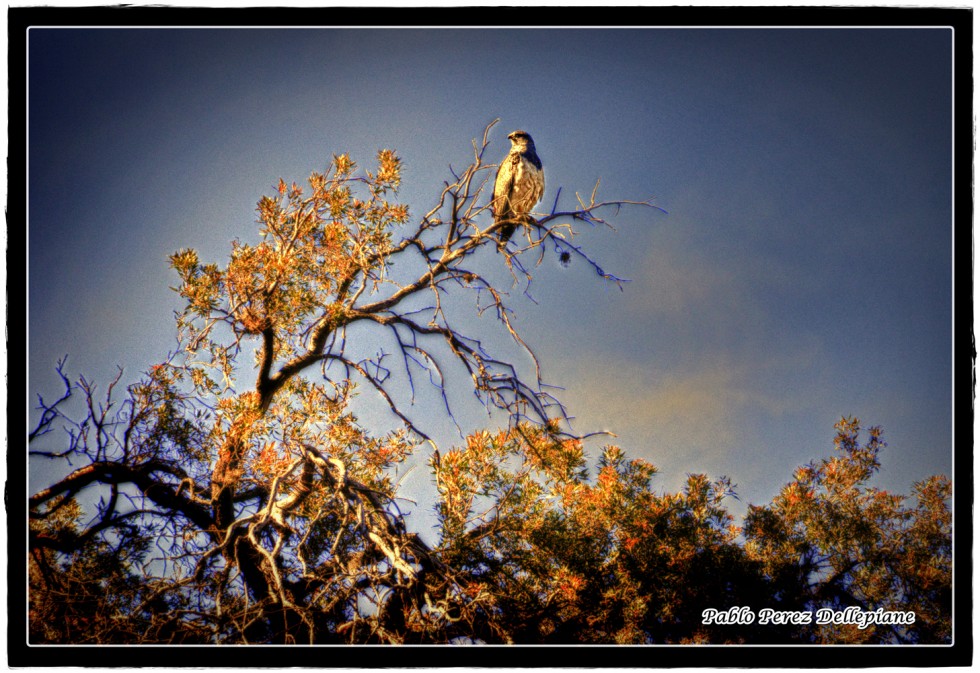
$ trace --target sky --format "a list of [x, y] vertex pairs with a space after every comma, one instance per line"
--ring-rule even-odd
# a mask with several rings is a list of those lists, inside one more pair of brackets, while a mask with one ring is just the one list
[[[394, 148], [406, 163], [400, 197], [417, 217], [434, 205], [450, 167], [465, 167], [486, 124], [501, 119], [491, 132], [490, 161], [504, 157], [508, 132], [520, 128], [532, 134], [547, 177], [543, 203], [572, 207], [575, 192], [615, 199], [651, 199], [665, 210], [624, 209], [610, 219], [616, 229], [583, 230], [580, 241], [606, 270], [630, 280], [622, 289], [602, 281], [583, 264], [545, 264], [536, 271], [531, 300], [516, 286], [510, 296], [517, 322], [582, 433], [605, 430], [617, 436], [587, 445], [593, 458], [607, 441], [659, 467], [653, 488], [676, 492], [691, 472], [732, 478], [740, 498], [731, 509], [768, 502], [801, 464], [832, 455], [833, 424], [844, 415], [885, 428], [878, 486], [909, 494], [915, 481], [952, 470], [953, 290], [951, 32], [940, 29], [56, 29], [32, 28], [28, 39], [28, 215], [29, 401], [61, 393], [54, 364], [67, 353], [68, 372], [105, 385], [121, 366], [127, 383], [176, 347], [173, 312], [180, 307], [167, 257], [179, 248], [194, 247], [204, 260], [226, 263], [232, 240], [257, 241], [255, 203], [282, 178], [299, 182], [343, 151], [367, 167], [381, 148]], [[421, 410], [442, 449], [460, 441], [452, 425]], [[488, 423], [487, 417], [464, 409], [459, 416], [466, 431]], [[478, 260], [492, 274], [502, 258], [488, 252]]]

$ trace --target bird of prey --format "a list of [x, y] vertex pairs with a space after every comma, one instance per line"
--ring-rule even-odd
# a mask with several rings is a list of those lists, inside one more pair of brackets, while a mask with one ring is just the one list
[[542, 197], [544, 190], [544, 174], [541, 161], [536, 153], [534, 143], [529, 134], [521, 130], [517, 130], [508, 135], [512, 145], [510, 152], [501, 163], [496, 176], [491, 204], [495, 223], [504, 223], [499, 232], [498, 251], [502, 251], [519, 224], [529, 224], [530, 220], [529, 212]]

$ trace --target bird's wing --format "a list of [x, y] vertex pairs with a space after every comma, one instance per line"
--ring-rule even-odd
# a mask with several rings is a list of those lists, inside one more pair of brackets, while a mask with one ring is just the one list
[[539, 164], [535, 173], [534, 186], [534, 195], [532, 203], [532, 207], [542, 199], [545, 188], [545, 175], [543, 169]]
[[493, 196], [491, 206], [496, 222], [504, 218], [509, 217], [510, 207], [510, 197], [513, 190], [515, 174], [514, 165], [510, 154], [501, 163], [497, 173], [494, 185]]
[[543, 196], [545, 185], [545, 179], [543, 167], [543, 163], [532, 147], [525, 154], [525, 160], [524, 169], [530, 183], [529, 186], [532, 192], [528, 209], [529, 210], [540, 201]]

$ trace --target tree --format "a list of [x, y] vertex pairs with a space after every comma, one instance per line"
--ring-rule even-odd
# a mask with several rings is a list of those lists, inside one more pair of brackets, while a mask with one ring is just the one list
[[[458, 621], [465, 607], [451, 570], [419, 537], [406, 531], [391, 472], [429, 439], [423, 424], [408, 411], [421, 376], [431, 381], [452, 416], [448, 387], [451, 367], [466, 373], [475, 396], [490, 409], [502, 410], [513, 424], [546, 425], [560, 436], [570, 436], [564, 408], [543, 382], [535, 355], [512, 324], [504, 293], [470, 262], [508, 221], [484, 225], [490, 165], [484, 163], [491, 123], [467, 168], [446, 184], [434, 206], [411, 227], [408, 206], [389, 201], [400, 184], [400, 160], [392, 150], [379, 151], [377, 170], [360, 174], [348, 155], [336, 155], [326, 171], [310, 174], [307, 189], [280, 180], [275, 194], [259, 200], [260, 243], [235, 242], [227, 266], [201, 262], [194, 250], [181, 250], [170, 257], [186, 307], [176, 318], [180, 348], [148, 371], [118, 403], [111, 385], [103, 402], [83, 378], [56, 404], [44, 405], [32, 440], [48, 433], [58, 420], [69, 429], [66, 450], [32, 450], [34, 459], [82, 460], [83, 465], [29, 498], [38, 573], [59, 564], [49, 553], [58, 551], [70, 565], [75, 555], [122, 554], [126, 544], [135, 548], [111, 573], [126, 575], [147, 562], [158, 571], [145, 575], [150, 592], [127, 611], [150, 640], [174, 632], [181, 638], [219, 642], [440, 641], [471, 635]], [[532, 279], [526, 260], [553, 250], [565, 262], [575, 255], [612, 283], [620, 280], [604, 272], [573, 241], [573, 223], [603, 224], [602, 210], [649, 202], [597, 201], [595, 192], [575, 210], [551, 212], [525, 224], [523, 241], [500, 256], [516, 281]], [[526, 371], [459, 327], [462, 296], [472, 296], [476, 314], [490, 314], [533, 363]], [[358, 384], [380, 394], [402, 428], [377, 438], [358, 425], [348, 406]], [[366, 354], [359, 347], [369, 333], [387, 337], [392, 353]], [[82, 522], [78, 496], [105, 492], [92, 519]], [[76, 389], [84, 395], [83, 419], [73, 421], [61, 408]], [[243, 359], [250, 341], [258, 341], [254, 369]], [[145, 554], [151, 540], [159, 555]]]
[[928, 643], [949, 642], [951, 637], [952, 585], [952, 518], [948, 503], [952, 487], [947, 477], [934, 476], [915, 485], [916, 506], [908, 508], [903, 497], [866, 485], [880, 466], [878, 455], [885, 446], [880, 427], [869, 427], [866, 444], [859, 443], [860, 422], [853, 418], [843, 418], [836, 424], [835, 456], [797, 469], [795, 477], [767, 507], [751, 507], [745, 521], [746, 551], [761, 564], [785, 602], [798, 610], [842, 610], [853, 606], [865, 611], [912, 611], [916, 616], [913, 624], [860, 625], [831, 623], [817, 626], [812, 634], [815, 642]]
[[[64, 391], [54, 403], [40, 399], [38, 422], [30, 436], [32, 460], [61, 465], [64, 475], [30, 496], [31, 642], [142, 643], [945, 643], [951, 640], [951, 524], [948, 479], [935, 477], [916, 485], [916, 503], [869, 486], [885, 443], [875, 426], [862, 446], [859, 421], [845, 418], [837, 425], [836, 456], [801, 467], [769, 505], [751, 506], [741, 527], [725, 507], [735, 491], [729, 480], [693, 473], [681, 493], [655, 491], [656, 467], [610, 445], [592, 466], [561, 402], [541, 378], [537, 359], [510, 319], [505, 290], [491, 282], [493, 264], [506, 268], [515, 284], [530, 285], [532, 268], [548, 254], [590, 265], [604, 281], [619, 283], [574, 243], [575, 223], [606, 224], [600, 213], [643, 202], [580, 200], [576, 209], [539, 215], [497, 255], [498, 224], [485, 212], [492, 165], [483, 164], [491, 123], [467, 168], [447, 182], [433, 207], [412, 226], [406, 205], [390, 202], [400, 182], [400, 159], [390, 150], [379, 151], [377, 170], [360, 174], [349, 156], [338, 155], [304, 187], [282, 182], [258, 204], [261, 241], [234, 243], [228, 264], [202, 263], [193, 249], [171, 256], [185, 307], [176, 315], [179, 347], [120, 394], [122, 373], [101, 393], [83, 377], [73, 382], [59, 362]], [[431, 408], [413, 405], [416, 396], [435, 391], [445, 417], [453, 419], [463, 385], [502, 422], [500, 429], [469, 432], [460, 446], [438, 449], [429, 434]], [[849, 609], [915, 612], [912, 624], [722, 622], [705, 618], [705, 611], [740, 606], [798, 616]], [[422, 456], [431, 471], [438, 540], [423, 539], [399, 505], [398, 471]], [[389, 432], [362, 427], [354, 411], [359, 388], [381, 397], [397, 423]], [[489, 315], [514, 348], [491, 347], [486, 322], [466, 321], [466, 315]]]
[[[596, 479], [590, 479], [580, 440], [556, 437], [545, 430], [521, 427], [494, 435], [485, 432], [471, 435], [466, 445], [449, 452], [440, 464], [442, 540], [446, 563], [469, 574], [466, 591], [483, 602], [486, 619], [515, 642], [730, 643], [949, 643], [951, 638], [951, 525], [949, 480], [936, 476], [916, 485], [916, 503], [866, 485], [878, 467], [877, 453], [884, 447], [880, 428], [870, 428], [867, 445], [858, 444], [859, 421], [849, 418], [837, 423], [836, 456], [801, 468], [768, 506], [750, 506], [743, 528], [735, 525], [723, 502], [735, 494], [730, 481], [692, 474], [683, 493], [657, 495], [650, 484], [657, 468], [642, 460], [628, 460], [618, 447], [606, 447], [598, 463]], [[848, 615], [847, 608], [868, 612], [914, 612], [913, 624], [818, 623], [818, 613]], [[704, 610], [750, 607], [757, 620], [733, 624], [704, 620]], [[804, 623], [761, 618], [764, 612], [809, 617]]]

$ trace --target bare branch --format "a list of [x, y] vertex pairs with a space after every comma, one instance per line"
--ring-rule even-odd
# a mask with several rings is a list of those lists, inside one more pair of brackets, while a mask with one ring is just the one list
[[64, 372], [65, 363], [67, 362], [67, 355], [59, 360], [56, 366], [56, 371], [61, 379], [65, 388], [64, 392], [60, 398], [51, 404], [46, 404], [40, 394], [38, 396], [39, 408], [42, 412], [40, 417], [35, 427], [29, 434], [29, 442], [40, 436], [50, 432], [52, 424], [59, 414], [58, 407], [68, 400], [71, 396], [72, 392], [72, 386], [68, 378]]

